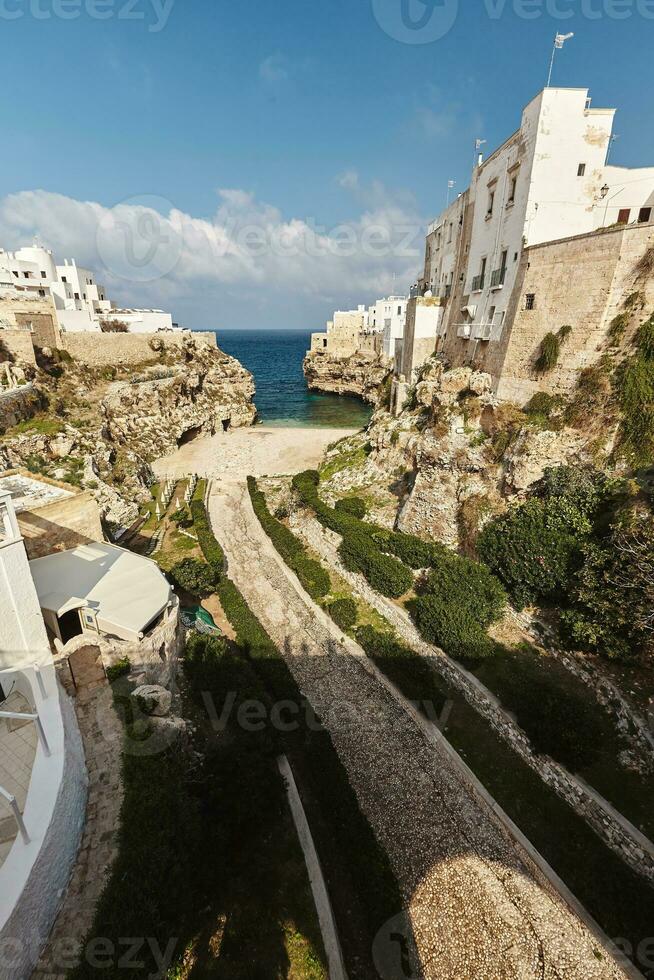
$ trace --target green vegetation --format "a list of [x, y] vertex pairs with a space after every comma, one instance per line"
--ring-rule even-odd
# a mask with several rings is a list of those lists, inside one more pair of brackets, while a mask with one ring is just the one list
[[553, 369], [558, 362], [561, 346], [565, 341], [572, 331], [571, 325], [563, 325], [557, 333], [549, 332], [544, 336], [540, 346], [538, 355], [535, 362], [535, 369], [541, 373], [545, 373]]
[[64, 428], [64, 422], [60, 419], [54, 418], [51, 416], [37, 415], [31, 418], [21, 421], [9, 429], [5, 434], [8, 438], [24, 434], [32, 435], [57, 436]]
[[366, 515], [368, 507], [365, 500], [357, 496], [350, 496], [338, 500], [335, 505], [335, 509], [355, 517], [362, 520]]
[[487, 634], [488, 625], [500, 618], [506, 605], [507, 597], [498, 579], [482, 564], [444, 550], [427, 578], [423, 593], [409, 603], [410, 611], [422, 636], [426, 641], [439, 646], [456, 659], [475, 660], [494, 655], [497, 646]]
[[333, 621], [344, 631], [349, 631], [356, 624], [358, 615], [357, 606], [355, 602], [352, 598], [340, 598], [329, 603], [326, 608]]
[[367, 443], [362, 446], [351, 442], [348, 438], [334, 446], [338, 451], [335, 455], [331, 455], [327, 460], [321, 469], [320, 474], [321, 478], [326, 481], [342, 470], [362, 466], [365, 462], [371, 450], [371, 445]]
[[131, 671], [131, 663], [128, 657], [123, 657], [106, 669], [106, 674], [109, 681], [113, 682], [126, 675]]
[[194, 530], [197, 536], [199, 546], [205, 559], [217, 577], [224, 569], [225, 560], [223, 551], [216, 539], [211, 528], [205, 506], [201, 499], [192, 499], [190, 506], [190, 511]]
[[636, 352], [625, 361], [616, 373], [615, 384], [622, 415], [620, 437], [620, 451], [635, 468], [647, 467], [654, 462], [654, 313], [640, 328], [635, 338]]
[[329, 575], [317, 561], [307, 556], [302, 542], [284, 525], [270, 514], [263, 493], [258, 490], [255, 478], [250, 476], [248, 480], [248, 488], [254, 511], [266, 533], [276, 549], [296, 574], [302, 585], [311, 597], [316, 601], [328, 594], [330, 590]]
[[201, 597], [206, 597], [215, 591], [216, 577], [214, 569], [203, 561], [189, 556], [171, 567], [169, 574], [175, 585], [194, 596]]

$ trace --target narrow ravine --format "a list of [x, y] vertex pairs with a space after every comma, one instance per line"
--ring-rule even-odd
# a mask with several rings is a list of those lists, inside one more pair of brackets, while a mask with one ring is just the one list
[[[246, 488], [239, 482], [214, 484], [209, 506], [213, 529], [225, 549], [232, 578], [285, 657], [299, 685], [325, 723], [365, 813], [388, 854], [409, 910], [425, 978], [514, 977], [618, 978], [628, 975], [599, 948], [595, 940], [503, 829], [492, 813], [474, 796], [444, 753], [439, 752], [381, 683], [363, 667], [359, 647], [344, 638], [330, 619], [306, 596], [265, 535], [252, 511]], [[401, 924], [390, 924], [389, 935], [401, 930]]]

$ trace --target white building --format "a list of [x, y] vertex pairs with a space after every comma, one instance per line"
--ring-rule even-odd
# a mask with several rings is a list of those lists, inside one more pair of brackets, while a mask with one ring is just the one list
[[0, 289], [12, 287], [23, 292], [27, 291], [43, 296], [49, 295], [53, 298], [60, 329], [65, 332], [101, 331], [103, 320], [119, 320], [126, 323], [129, 332], [155, 332], [175, 329], [171, 315], [161, 310], [129, 309], [118, 309], [109, 298], [104, 286], [96, 281], [94, 273], [90, 270], [79, 266], [74, 259], [65, 259], [63, 265], [56, 264], [52, 251], [34, 244], [11, 252], [0, 248]]
[[583, 234], [618, 223], [649, 222], [654, 216], [654, 167], [631, 169], [606, 164], [616, 109], [592, 108], [587, 89], [545, 88], [523, 109], [520, 128], [489, 156], [475, 165], [470, 187], [431, 223], [427, 236], [423, 290], [447, 300], [457, 292], [438, 329], [444, 332], [455, 329], [460, 337], [476, 340], [497, 340], [501, 336], [522, 253], [526, 247]]
[[395, 353], [396, 340], [403, 337], [408, 297], [398, 295], [392, 295], [376, 301], [368, 310], [368, 330], [372, 332], [383, 332], [383, 351], [386, 356], [392, 358]]
[[84, 820], [87, 778], [79, 730], [71, 703], [59, 685], [24, 546], [13, 509], [10, 495], [0, 495], [0, 949], [2, 953], [1, 973], [3, 980], [21, 980], [30, 974], [50, 930], [78, 849]]

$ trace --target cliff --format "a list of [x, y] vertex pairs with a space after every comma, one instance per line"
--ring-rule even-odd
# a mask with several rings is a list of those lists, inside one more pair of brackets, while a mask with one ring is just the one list
[[[48, 407], [6, 431], [0, 446], [0, 468], [21, 466], [92, 490], [100, 505], [102, 517], [110, 532], [134, 522], [141, 503], [150, 499], [151, 461], [170, 452], [197, 435], [211, 434], [223, 428], [251, 425], [256, 419], [253, 376], [237, 361], [209, 343], [186, 337], [182, 344], [167, 345], [152, 337], [146, 358], [140, 364], [93, 366], [71, 357], [66, 351], [42, 349], [32, 383], [40, 404]], [[104, 337], [97, 336], [94, 341], [101, 346]]]
[[382, 354], [362, 351], [358, 351], [348, 356], [344, 356], [318, 350], [309, 352], [303, 361], [303, 369], [309, 389], [359, 397], [370, 404], [378, 405], [383, 398], [384, 383], [390, 375], [392, 362]]

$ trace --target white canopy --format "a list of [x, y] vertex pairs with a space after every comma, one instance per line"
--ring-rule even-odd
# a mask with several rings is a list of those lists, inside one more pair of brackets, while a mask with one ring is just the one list
[[90, 608], [95, 612], [99, 628], [106, 632], [116, 631], [117, 635], [131, 634], [138, 636], [164, 611], [170, 599], [171, 587], [154, 561], [107, 543], [91, 542], [72, 549], [32, 560], [30, 567], [41, 607], [59, 616], [74, 608]]

